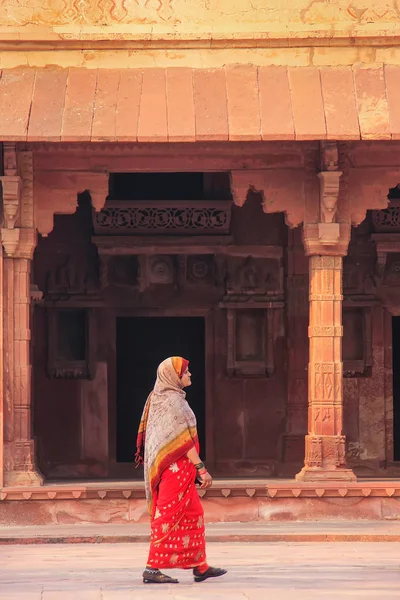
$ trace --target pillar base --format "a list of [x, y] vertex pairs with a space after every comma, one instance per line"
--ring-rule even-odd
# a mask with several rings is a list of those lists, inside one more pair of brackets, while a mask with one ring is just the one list
[[310, 482], [329, 481], [352, 482], [356, 482], [357, 478], [353, 471], [347, 468], [311, 467], [305, 466], [295, 477], [296, 481]]
[[43, 485], [44, 479], [37, 465], [35, 458], [36, 453], [35, 448], [35, 439], [28, 440], [18, 440], [4, 444], [5, 469], [4, 474], [4, 486], [39, 486]]
[[36, 471], [12, 471], [4, 474], [4, 487], [25, 486], [39, 486], [43, 485], [44, 479], [40, 472]]
[[357, 481], [357, 477], [352, 470], [346, 467], [345, 437], [342, 435], [318, 435], [308, 434], [305, 438], [305, 465], [301, 471], [296, 475], [296, 480], [307, 482], [330, 481]]

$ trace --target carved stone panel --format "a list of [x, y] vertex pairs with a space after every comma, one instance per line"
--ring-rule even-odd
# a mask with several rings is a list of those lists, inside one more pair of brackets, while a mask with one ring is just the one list
[[212, 255], [194, 255], [190, 256], [187, 256], [186, 271], [186, 279], [189, 284], [198, 285], [214, 285], [216, 277], [216, 266]]
[[255, 258], [248, 256], [247, 258], [237, 257], [230, 257], [227, 263], [227, 294], [245, 297], [264, 296], [268, 297], [275, 296], [279, 296], [283, 294], [282, 270], [279, 259], [261, 258]]
[[139, 258], [140, 269], [139, 270], [139, 280], [140, 290], [143, 291], [153, 285], [172, 285], [177, 282], [178, 268], [177, 261], [173, 256], [163, 255], [152, 255], [154, 256], [141, 255]]
[[78, 309], [48, 309], [48, 377], [58, 379], [90, 379], [94, 378], [96, 334], [94, 316], [92, 310]]
[[107, 264], [107, 284], [109, 285], [134, 287], [138, 286], [139, 280], [139, 262], [137, 256], [117, 256], [108, 258], [102, 256], [102, 263], [104, 260]]
[[369, 307], [343, 307], [343, 340], [342, 344], [343, 360], [343, 377], [357, 377], [370, 375], [372, 367], [372, 332], [371, 311]]
[[372, 296], [376, 295], [376, 285], [374, 269], [374, 257], [366, 254], [355, 256], [350, 255], [343, 258], [343, 291], [345, 296], [366, 295]]
[[51, 296], [71, 296], [93, 294], [97, 293], [99, 286], [98, 261], [97, 253], [95, 247], [85, 247], [84, 252], [79, 252], [77, 247], [68, 254], [62, 254], [52, 268], [48, 271], [47, 276], [46, 295]]
[[400, 255], [396, 253], [390, 254], [387, 258], [385, 271], [384, 275], [384, 279], [383, 283], [387, 286], [400, 286]]
[[227, 351], [227, 372], [229, 376], [261, 376], [265, 377], [272, 374], [274, 370], [273, 349], [273, 309], [227, 309], [228, 338]]

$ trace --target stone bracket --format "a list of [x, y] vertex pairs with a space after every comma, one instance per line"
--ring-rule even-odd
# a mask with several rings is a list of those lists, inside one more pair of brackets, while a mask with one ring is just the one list
[[2, 227], [6, 229], [13, 229], [20, 212], [22, 189], [22, 180], [18, 173], [16, 144], [12, 142], [5, 142], [3, 146], [3, 155], [4, 175], [0, 177], [2, 190], [3, 206], [3, 213], [2, 217], [3, 221]]
[[32, 261], [34, 251], [36, 246], [37, 237], [35, 229], [31, 228], [19, 228], [9, 229], [1, 228], [1, 240], [7, 257], [12, 258], [25, 258]]
[[2, 189], [3, 207], [1, 234], [1, 241], [7, 257], [31, 259], [36, 245], [36, 234], [34, 229], [33, 210], [33, 173], [32, 152], [17, 152], [15, 143], [4, 143], [4, 175], [0, 177]]
[[17, 173], [18, 169], [17, 164], [17, 155], [15, 143], [4, 143], [4, 175], [0, 177], [2, 192], [2, 201], [3, 208], [1, 234], [1, 239], [6, 255], [10, 257], [14, 255], [17, 249], [20, 235], [19, 230], [15, 228], [16, 222], [20, 215], [23, 183], [21, 178]]
[[20, 212], [20, 208], [22, 188], [22, 179], [18, 176], [1, 176], [0, 179], [2, 185], [3, 199], [3, 219], [5, 228], [9, 229], [13, 229]]
[[320, 222], [327, 224], [331, 224], [335, 223], [338, 204], [340, 182], [340, 178], [342, 175], [342, 171], [321, 171], [318, 175], [320, 186]]
[[7, 229], [9, 228], [1, 228], [1, 241], [5, 251], [7, 257], [13, 257], [17, 250], [19, 242], [20, 236], [20, 228], [13, 229], [15, 228]]
[[340, 179], [343, 173], [338, 170], [338, 148], [336, 142], [321, 142], [320, 152], [321, 164], [321, 170], [318, 174], [319, 184], [320, 205], [319, 209], [318, 240], [322, 246], [331, 246], [340, 245], [340, 226], [336, 221], [340, 188]]

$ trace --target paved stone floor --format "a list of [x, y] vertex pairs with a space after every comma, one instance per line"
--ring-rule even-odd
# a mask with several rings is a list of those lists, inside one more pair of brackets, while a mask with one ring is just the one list
[[140, 576], [147, 552], [147, 544], [86, 544], [12, 545], [0, 547], [0, 600], [136, 600], [156, 598], [162, 600], [193, 600], [197, 599], [234, 600], [297, 600], [322, 599], [383, 600], [400, 598], [400, 542], [384, 543], [347, 542], [343, 543], [212, 543], [208, 545], [209, 563], [227, 567], [230, 571], [224, 578], [195, 585], [189, 572], [175, 572], [180, 578], [180, 585], [158, 586], [142, 585]]

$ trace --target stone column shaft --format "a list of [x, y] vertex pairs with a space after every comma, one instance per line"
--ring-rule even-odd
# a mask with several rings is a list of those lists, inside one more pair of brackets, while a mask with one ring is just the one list
[[343, 406], [342, 319], [342, 256], [311, 255], [310, 260], [310, 272], [309, 297], [310, 309], [309, 332], [309, 391], [308, 426], [309, 432], [306, 439], [305, 466], [297, 476], [299, 480], [316, 480], [323, 479], [356, 480], [353, 472], [345, 467], [345, 438], [342, 433], [343, 421]]
[[5, 409], [4, 388], [3, 384], [4, 382], [4, 330], [3, 326], [4, 320], [4, 278], [3, 249], [0, 243], [0, 363], [2, 366], [0, 369], [0, 489], [4, 484], [4, 425], [5, 417], [4, 413]]
[[35, 470], [34, 451], [34, 441], [32, 437], [31, 382], [30, 347], [31, 332], [30, 327], [30, 274], [31, 260], [24, 257], [6, 258], [8, 288], [7, 303], [9, 310], [7, 317], [7, 331], [6, 340], [8, 349], [5, 360], [5, 370], [9, 401], [11, 411], [8, 428], [7, 458], [4, 479], [5, 485], [20, 485], [35, 484], [40, 485], [43, 481], [41, 475]]

